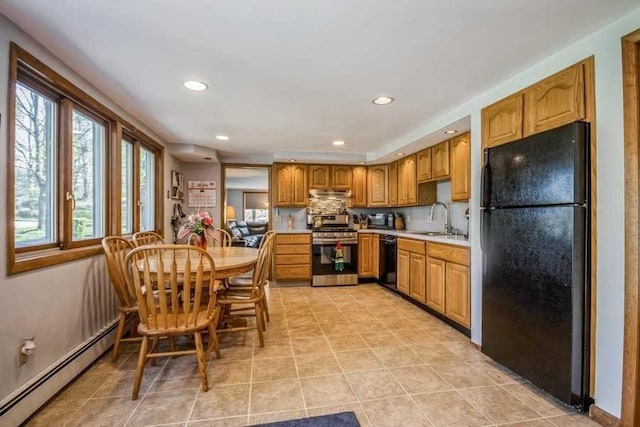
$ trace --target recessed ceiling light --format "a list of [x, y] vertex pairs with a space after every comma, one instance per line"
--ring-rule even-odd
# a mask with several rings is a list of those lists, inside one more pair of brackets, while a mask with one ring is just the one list
[[373, 103], [377, 105], [386, 105], [392, 103], [394, 100], [394, 98], [385, 96], [381, 96], [373, 99], [372, 102]]
[[363, 161], [359, 163], [361, 164], [362, 165], [363, 165], [367, 163]]
[[212, 160], [212, 158], [210, 157], [204, 157], [205, 160]]
[[447, 130], [443, 133], [448, 134], [454, 134], [458, 132], [458, 131], [454, 129], [449, 129], [451, 130]]
[[292, 162], [296, 162], [296, 160], [295, 159], [291, 159], [288, 161]]
[[341, 140], [335, 140], [331, 143], [335, 146], [340, 146], [345, 145], [345, 141]]
[[191, 90], [196, 91], [203, 91], [207, 89], [208, 89], [208, 85], [206, 83], [198, 81], [192, 80], [188, 80], [190, 81], [186, 81], [183, 83], [185, 87]]
[[216, 135], [216, 137], [215, 137], [217, 140], [226, 141], [230, 139], [230, 137], [226, 135]]
[[402, 156], [406, 153], [400, 152], [396, 153], [397, 156]]

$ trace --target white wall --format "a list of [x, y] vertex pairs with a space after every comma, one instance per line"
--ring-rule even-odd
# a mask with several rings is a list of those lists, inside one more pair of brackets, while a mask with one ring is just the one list
[[596, 353], [595, 401], [599, 407], [619, 418], [621, 409], [621, 396], [624, 312], [624, 224], [623, 107], [621, 76], [621, 37], [640, 27], [640, 8], [632, 13], [558, 52], [532, 67], [514, 76], [488, 91], [428, 123], [416, 132], [417, 135], [426, 135], [467, 116], [471, 116], [472, 196], [470, 201], [471, 217], [472, 264], [472, 341], [481, 344], [482, 300], [481, 266], [482, 254], [479, 242], [479, 210], [481, 151], [481, 131], [480, 112], [482, 108], [510, 94], [536, 82], [591, 55], [595, 56], [597, 166], [597, 190], [598, 198], [597, 221], [598, 237], [597, 290]]
[[188, 207], [188, 203], [186, 189], [189, 180], [199, 181], [197, 180], [215, 181], [217, 186], [216, 191], [216, 206], [204, 208], [211, 214], [214, 220], [214, 224], [217, 228], [222, 224], [221, 221], [222, 216], [221, 213], [224, 206], [224, 202], [221, 198], [221, 192], [220, 188], [221, 180], [221, 168], [219, 163], [190, 163], [184, 162], [182, 165], [184, 177], [185, 189], [185, 199], [182, 205], [184, 213], [188, 214], [196, 211], [197, 207]]
[[[7, 248], [6, 233], [0, 233], [0, 330], [0, 405], [23, 385], [54, 364], [70, 351], [88, 340], [117, 317], [117, 301], [111, 287], [102, 256], [98, 256], [8, 277], [6, 273]], [[163, 142], [136, 120], [116, 106], [107, 98], [54, 57], [41, 46], [0, 14], [0, 112], [2, 119], [0, 126], [0, 164], [7, 165], [7, 126], [9, 50], [9, 42], [14, 41], [82, 89], [153, 137], [159, 142]], [[17, 349], [23, 338], [35, 335], [38, 349], [24, 366], [17, 367]], [[168, 188], [168, 170], [181, 168], [174, 158], [165, 151], [165, 188]], [[6, 185], [0, 185], [0, 200], [6, 200]], [[6, 210], [0, 208], [0, 224], [6, 224]], [[165, 214], [165, 230], [170, 232], [169, 221], [171, 216]], [[6, 183], [7, 167], [3, 166], [2, 181]], [[166, 203], [167, 209], [171, 210], [171, 203]]]

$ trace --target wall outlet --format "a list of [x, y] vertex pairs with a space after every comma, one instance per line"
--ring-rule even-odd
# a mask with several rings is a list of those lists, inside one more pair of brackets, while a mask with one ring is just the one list
[[406, 215], [406, 221], [407, 223], [411, 222], [411, 215]]

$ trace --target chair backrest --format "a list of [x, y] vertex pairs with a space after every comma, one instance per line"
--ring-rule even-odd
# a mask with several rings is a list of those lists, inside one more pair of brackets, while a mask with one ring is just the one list
[[150, 231], [145, 231], [141, 232], [133, 233], [132, 239], [135, 247], [138, 247], [151, 244], [163, 244], [164, 240], [162, 236], [154, 232]]
[[259, 248], [261, 248], [264, 244], [268, 236], [275, 236], [275, 230], [268, 230], [263, 236], [260, 242]]
[[110, 236], [101, 240], [105, 255], [107, 268], [109, 276], [118, 298], [121, 306], [129, 308], [136, 307], [135, 297], [131, 289], [127, 287], [125, 276], [125, 258], [129, 252], [133, 249], [133, 244], [129, 241], [119, 236]]
[[[193, 327], [204, 319], [212, 319], [216, 303], [214, 288], [215, 266], [213, 259], [206, 251], [190, 245], [148, 245], [133, 249], [126, 257], [125, 264], [128, 268], [126, 278], [128, 284], [135, 294], [141, 323], [149, 329], [164, 330]], [[209, 291], [209, 298], [206, 302], [205, 288]]]
[[273, 252], [275, 244], [275, 232], [264, 236], [259, 249], [256, 265], [253, 275], [253, 293], [260, 292], [267, 283], [273, 258]]

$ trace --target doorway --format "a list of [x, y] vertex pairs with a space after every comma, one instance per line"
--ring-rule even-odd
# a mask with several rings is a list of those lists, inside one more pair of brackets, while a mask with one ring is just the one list
[[228, 224], [232, 221], [245, 221], [251, 224], [266, 224], [269, 229], [271, 228], [271, 204], [270, 200], [271, 188], [271, 165], [263, 165], [223, 164], [222, 175], [222, 195], [224, 203], [222, 213], [223, 223]]
[[621, 426], [635, 426], [640, 425], [640, 298], [639, 278], [640, 264], [639, 240], [640, 218], [639, 212], [640, 184], [639, 155], [640, 147], [640, 29], [622, 38], [624, 119], [625, 181], [625, 309], [624, 346], [622, 405]]

